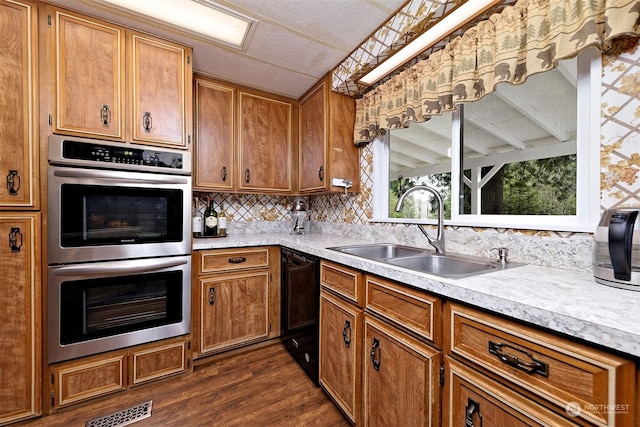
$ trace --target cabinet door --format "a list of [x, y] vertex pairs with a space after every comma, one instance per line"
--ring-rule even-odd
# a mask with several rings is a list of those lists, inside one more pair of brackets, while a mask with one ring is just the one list
[[245, 190], [290, 193], [292, 189], [292, 132], [292, 107], [291, 103], [247, 93], [239, 92], [239, 189]]
[[0, 57], [0, 81], [3, 85], [0, 89], [0, 141], [2, 141], [2, 156], [0, 156], [0, 172], [7, 182], [0, 187], [0, 207], [16, 208], [37, 206], [37, 173], [38, 157], [36, 113], [37, 109], [35, 60], [37, 49], [37, 5], [27, 2], [10, 2], [2, 0], [0, 4]]
[[189, 337], [182, 337], [174, 340], [166, 340], [154, 343], [134, 349], [130, 352], [129, 359], [130, 372], [129, 373], [129, 384], [133, 386], [171, 375], [173, 375], [185, 372], [191, 366]]
[[366, 426], [440, 426], [440, 396], [439, 373], [442, 357], [440, 352], [374, 318], [365, 315], [365, 343], [363, 351], [364, 399], [364, 418]]
[[0, 213], [0, 234], [5, 240], [0, 247], [0, 273], [2, 277], [0, 296], [0, 307], [2, 307], [2, 322], [0, 322], [0, 346], [2, 353], [0, 366], [0, 424], [32, 417], [41, 413], [41, 392], [42, 376], [41, 372], [40, 307], [40, 242], [40, 215], [36, 213]]
[[362, 325], [362, 310], [351, 304], [345, 302], [327, 292], [322, 291], [320, 299], [319, 368], [319, 382], [347, 416], [352, 423], [360, 424], [359, 415], [361, 405], [361, 378], [360, 361]]
[[350, 180], [352, 185], [347, 191], [356, 192], [360, 191], [360, 164], [361, 150], [353, 144], [353, 131], [355, 123], [355, 113], [356, 107], [354, 98], [331, 91], [328, 91], [329, 95], [329, 114], [328, 125], [330, 130], [329, 135], [329, 156], [327, 161], [332, 173], [325, 179], [329, 181], [327, 184], [332, 191], [345, 191], [340, 187], [330, 186], [332, 178], [344, 178]]
[[50, 386], [52, 390], [51, 395], [54, 408], [58, 408], [78, 403], [126, 389], [126, 359], [123, 353], [113, 352], [51, 366], [50, 376], [53, 380]]
[[130, 50], [130, 72], [129, 89], [133, 98], [130, 117], [133, 140], [139, 142], [187, 148], [191, 128], [189, 124], [191, 116], [187, 109], [191, 110], [191, 49], [166, 41], [131, 32], [128, 37]]
[[203, 191], [214, 190], [233, 190], [235, 177], [234, 158], [235, 137], [234, 126], [235, 88], [212, 82], [201, 78], [196, 78], [195, 85], [195, 100], [196, 133], [194, 163], [194, 189]]
[[349, 180], [351, 184], [347, 191], [354, 192], [360, 191], [360, 150], [353, 143], [353, 131], [355, 119], [355, 99], [331, 91], [331, 78], [326, 78], [310, 91], [301, 99], [299, 109], [299, 139], [298, 174], [298, 185], [300, 193], [337, 192], [344, 192], [344, 187], [332, 186], [333, 178]]
[[53, 40], [55, 47], [54, 79], [56, 99], [55, 107], [54, 133], [104, 137], [112, 139], [124, 139], [122, 120], [124, 115], [124, 70], [125, 38], [124, 29], [110, 24], [62, 11], [55, 11], [55, 36]]
[[562, 417], [510, 388], [488, 378], [474, 370], [448, 357], [446, 362], [445, 393], [443, 409], [443, 426], [455, 427], [506, 426], [512, 427], [545, 426], [559, 427], [564, 426], [578, 426], [572, 421], [577, 418], [570, 419]]
[[299, 188], [301, 192], [308, 192], [316, 190], [323, 190], [327, 189], [326, 180], [330, 180], [326, 166], [326, 157], [327, 137], [326, 133], [327, 107], [327, 99], [325, 91], [326, 83], [322, 83], [312, 92], [300, 102], [299, 118], [299, 142], [300, 146], [299, 157]]
[[202, 277], [197, 281], [200, 288], [200, 325], [199, 354], [211, 353], [267, 338], [269, 334], [269, 270], [263, 270], [250, 273]]

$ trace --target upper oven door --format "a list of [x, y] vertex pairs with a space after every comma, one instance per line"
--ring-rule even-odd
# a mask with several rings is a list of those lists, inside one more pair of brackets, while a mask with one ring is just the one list
[[187, 176], [49, 166], [48, 178], [48, 208], [49, 216], [48, 239], [48, 265], [68, 263], [190, 254], [190, 223], [191, 177]]

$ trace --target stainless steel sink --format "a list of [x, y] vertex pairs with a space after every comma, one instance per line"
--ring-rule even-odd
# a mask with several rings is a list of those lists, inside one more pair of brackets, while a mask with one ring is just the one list
[[369, 244], [335, 247], [327, 248], [343, 253], [382, 262], [396, 266], [448, 278], [462, 278], [518, 266], [523, 264], [509, 262], [504, 264], [485, 258], [454, 254], [439, 254], [417, 248], [387, 243], [381, 244]]
[[418, 248], [409, 247], [395, 244], [388, 244], [369, 244], [349, 246], [345, 246], [328, 248], [329, 249], [360, 257], [379, 260], [384, 259], [412, 256], [426, 253], [425, 251]]
[[497, 270], [502, 268], [501, 264], [487, 260], [472, 260], [458, 256], [435, 254], [420, 255], [391, 259], [385, 261], [390, 264], [414, 270], [441, 276], [454, 278], [461, 277]]

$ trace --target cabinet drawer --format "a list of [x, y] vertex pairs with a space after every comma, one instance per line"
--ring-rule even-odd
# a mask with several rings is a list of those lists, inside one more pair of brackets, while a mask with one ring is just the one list
[[143, 383], [151, 380], [170, 375], [184, 372], [190, 364], [188, 359], [187, 344], [187, 339], [181, 339], [179, 341], [162, 345], [156, 345], [134, 351], [130, 354], [131, 367], [130, 384], [135, 385]]
[[588, 422], [604, 426], [633, 425], [633, 396], [635, 364], [631, 361], [509, 320], [450, 302], [447, 306], [445, 315], [448, 323], [447, 341], [445, 350], [453, 355], [474, 363], [503, 379], [515, 384], [557, 406], [557, 410], [563, 413], [569, 408], [578, 407], [578, 416]]
[[436, 346], [441, 348], [442, 336], [441, 322], [442, 310], [442, 304], [440, 299], [423, 292], [383, 279], [371, 276], [366, 276], [366, 309], [387, 319], [408, 330], [413, 332], [430, 341]]
[[60, 407], [97, 397], [125, 389], [125, 360], [124, 355], [116, 355], [110, 358], [92, 358], [82, 363], [73, 363], [62, 365], [55, 370], [54, 382], [57, 386], [55, 406]]
[[341, 265], [322, 260], [320, 268], [320, 278], [322, 286], [333, 291], [338, 294], [361, 307], [363, 304], [364, 297], [363, 274], [360, 272]]
[[200, 273], [206, 273], [221, 272], [254, 268], [269, 267], [269, 248], [258, 248], [256, 249], [242, 249], [211, 251], [204, 251], [200, 253]]
[[515, 427], [538, 426], [578, 426], [573, 421], [553, 412], [519, 393], [447, 357], [445, 361], [446, 369], [443, 426], [504, 426]]

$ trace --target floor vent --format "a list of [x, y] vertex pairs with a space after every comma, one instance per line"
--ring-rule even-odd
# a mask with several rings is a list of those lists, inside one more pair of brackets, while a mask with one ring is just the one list
[[126, 426], [151, 416], [152, 401], [149, 401], [130, 408], [111, 414], [97, 418], [87, 422], [85, 427], [119, 427]]

